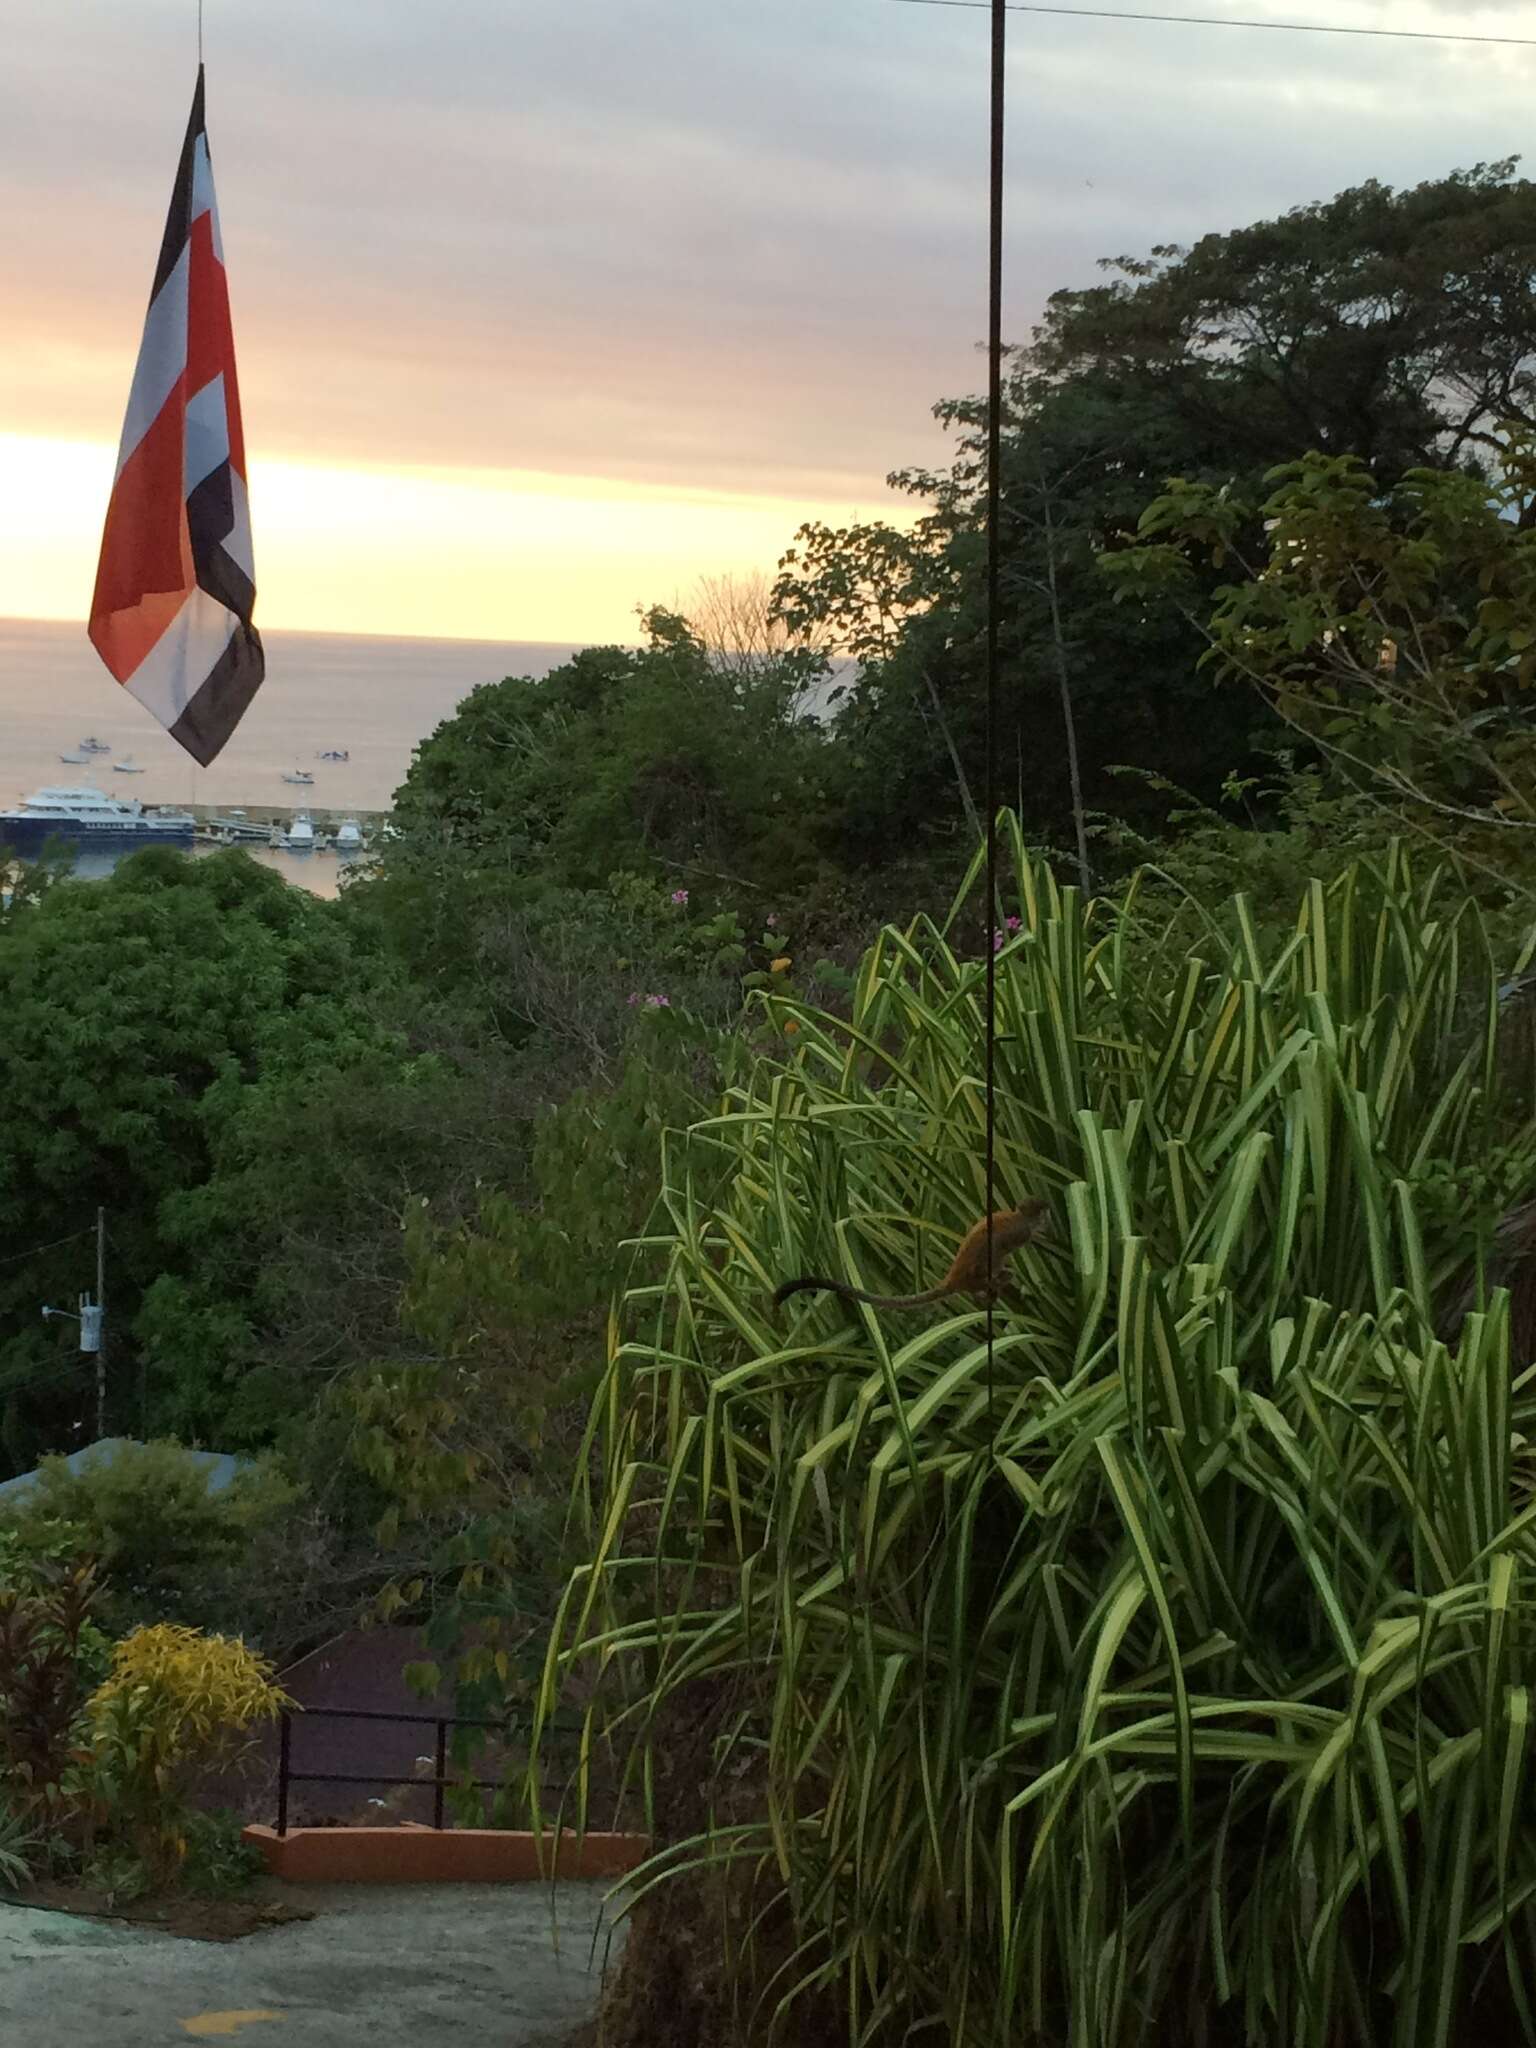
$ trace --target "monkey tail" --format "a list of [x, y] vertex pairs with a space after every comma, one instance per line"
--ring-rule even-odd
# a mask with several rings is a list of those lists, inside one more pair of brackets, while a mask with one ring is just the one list
[[910, 1296], [892, 1297], [871, 1293], [835, 1279], [817, 1276], [804, 1276], [780, 1285], [773, 1297], [774, 1307], [781, 1307], [796, 1294], [815, 1291], [831, 1291], [846, 1300], [890, 1310], [909, 1309], [929, 1305], [943, 1298], [950, 1290], [943, 1286]]

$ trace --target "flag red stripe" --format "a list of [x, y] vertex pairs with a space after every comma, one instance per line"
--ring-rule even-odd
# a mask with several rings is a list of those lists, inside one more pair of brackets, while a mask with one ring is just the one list
[[187, 396], [193, 395], [220, 374], [230, 377], [234, 354], [226, 275], [214, 252], [211, 216], [205, 212], [194, 222], [189, 239], [190, 260], [187, 326]]
[[90, 637], [108, 668], [120, 682], [126, 682], [184, 600], [195, 579], [188, 537], [182, 474], [185, 380], [183, 376], [123, 467], [111, 494], [91, 611]]

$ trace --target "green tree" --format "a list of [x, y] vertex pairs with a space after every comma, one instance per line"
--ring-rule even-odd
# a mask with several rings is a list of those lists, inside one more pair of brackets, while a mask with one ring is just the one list
[[[1536, 533], [1525, 517], [1536, 498], [1536, 434], [1516, 428], [1496, 481], [1424, 467], [1385, 485], [1357, 456], [1314, 453], [1273, 473], [1261, 501], [1201, 482], [1176, 482], [1147, 509], [1139, 523], [1140, 543], [1103, 561], [1109, 584], [1132, 606], [1171, 597], [1185, 605], [1210, 642], [1206, 661], [1227, 681], [1252, 686], [1294, 733], [1323, 754], [1341, 782], [1387, 814], [1527, 890], [1532, 885], [1531, 841], [1536, 829], [1536, 751], [1529, 700], [1536, 675]], [[1212, 567], [1226, 578], [1208, 601], [1205, 584]]]
[[[1253, 774], [1277, 732], [1267, 706], [1250, 694], [1217, 692], [1198, 666], [1205, 641], [1177, 606], [1115, 607], [1097, 568], [1171, 476], [1232, 490], [1256, 504], [1265, 472], [1312, 449], [1359, 455], [1388, 488], [1411, 467], [1464, 468], [1497, 462], [1501, 420], [1528, 420], [1536, 407], [1536, 303], [1527, 286], [1536, 251], [1536, 187], [1500, 162], [1398, 192], [1372, 182], [1274, 221], [1108, 264], [1105, 283], [1054, 295], [1030, 344], [1012, 351], [1004, 401], [1004, 774], [1030, 830], [1043, 842], [1078, 844], [1084, 812], [1106, 811], [1154, 826], [1168, 810], [1168, 784], [1211, 802], [1231, 774]], [[957, 439], [948, 469], [899, 471], [890, 480], [930, 508], [909, 541], [883, 526], [804, 529], [784, 564], [778, 596], [789, 618], [835, 630], [866, 664], [837, 719], [854, 858], [876, 861], [917, 840], [948, 841], [966, 828], [967, 794], [980, 783], [983, 712], [985, 402], [967, 397], [935, 409]], [[1154, 775], [1126, 781], [1125, 763]], [[1206, 594], [1222, 580], [1207, 567]]]
[[1529, 285], [1536, 254], [1536, 183], [1515, 176], [1517, 158], [1475, 166], [1399, 191], [1374, 180], [1250, 227], [1106, 263], [1106, 283], [1054, 295], [1028, 357], [1028, 369], [1052, 388], [1091, 383], [1132, 410], [1152, 404], [1190, 448], [1220, 449], [1231, 472], [1248, 475], [1309, 449], [1356, 454], [1389, 483], [1411, 466], [1456, 466], [1477, 450], [1496, 460], [1506, 421], [1536, 425], [1536, 302]]
[[377, 899], [414, 960], [461, 971], [486, 908], [553, 890], [599, 888], [621, 869], [671, 878], [679, 886], [734, 895], [744, 887], [786, 889], [816, 868], [823, 836], [825, 748], [819, 727], [802, 713], [806, 688], [823, 670], [819, 656], [790, 649], [725, 672], [687, 620], [658, 608], [645, 615], [645, 649], [591, 648], [542, 679], [511, 678], [481, 687], [418, 749], [396, 803], [395, 830]]
[[409, 1274], [401, 1299], [402, 1324], [417, 1348], [414, 1362], [354, 1375], [342, 1394], [354, 1418], [353, 1455], [391, 1504], [380, 1528], [385, 1541], [414, 1551], [415, 1560], [383, 1597], [386, 1614], [407, 1608], [424, 1621], [430, 1646], [452, 1675], [463, 1713], [492, 1713], [532, 1688], [566, 1563], [564, 1505], [573, 1468], [582, 1464], [585, 1408], [603, 1368], [607, 1315], [636, 1263], [636, 1245], [662, 1199], [667, 1135], [685, 1127], [726, 1087], [738, 1066], [743, 1042], [669, 1005], [640, 1011], [624, 1052], [601, 1084], [575, 1090], [533, 1119], [527, 1179], [512, 1190], [486, 1188], [475, 1211], [453, 1218], [424, 1201], [408, 1214], [404, 1237]]
[[[7, 1446], [15, 1463], [30, 1462], [35, 1451], [73, 1442], [90, 1418], [72, 1325], [44, 1327], [37, 1312], [48, 1301], [68, 1303], [94, 1276], [84, 1235], [99, 1204], [109, 1215], [113, 1417], [138, 1420], [138, 1374], [145, 1360], [137, 1324], [147, 1289], [187, 1260], [167, 1228], [169, 1206], [207, 1181], [213, 1164], [211, 1117], [229, 1089], [319, 1066], [333, 1071], [379, 1040], [363, 999], [388, 973], [363, 928], [235, 852], [194, 860], [156, 848], [124, 862], [106, 882], [59, 882], [10, 921], [0, 940], [0, 1248], [0, 1387], [7, 1401]], [[247, 1237], [259, 1241], [267, 1219], [253, 1212], [243, 1219]]]
[[219, 1490], [211, 1490], [207, 1468], [172, 1441], [122, 1445], [110, 1461], [93, 1459], [74, 1471], [61, 1456], [44, 1459], [36, 1482], [17, 1501], [0, 1500], [0, 1528], [15, 1538], [26, 1556], [69, 1555], [90, 1558], [100, 1569], [96, 1612], [104, 1627], [117, 1635], [144, 1623], [168, 1620], [203, 1626], [260, 1622], [237, 1597], [243, 1565], [251, 1546], [291, 1512], [295, 1490], [269, 1461], [251, 1465]]

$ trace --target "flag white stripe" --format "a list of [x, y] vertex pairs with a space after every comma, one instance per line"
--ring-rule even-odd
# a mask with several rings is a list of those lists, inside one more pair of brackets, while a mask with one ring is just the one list
[[185, 413], [184, 484], [187, 496], [207, 476], [230, 457], [225, 379], [222, 371], [187, 401]]
[[190, 220], [193, 224], [205, 212], [210, 213], [213, 251], [222, 265], [223, 252], [217, 207], [206, 135], [199, 135], [194, 149], [193, 188]]
[[174, 268], [155, 297], [148, 312], [128, 402], [115, 475], [120, 475], [127, 461], [164, 406], [186, 365], [190, 253], [184, 246]]
[[228, 646], [238, 623], [233, 613], [197, 586], [124, 685], [167, 730], [175, 724]]
[[244, 478], [232, 466], [230, 471], [233, 521], [231, 531], [223, 543], [225, 551], [254, 584], [254, 556], [247, 489]]

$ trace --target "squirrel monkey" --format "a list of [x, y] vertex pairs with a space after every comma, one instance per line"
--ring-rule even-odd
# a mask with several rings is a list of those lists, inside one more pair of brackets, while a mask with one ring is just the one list
[[[848, 1301], [867, 1304], [882, 1309], [909, 1309], [928, 1306], [956, 1294], [997, 1292], [1003, 1284], [1002, 1261], [1041, 1233], [1049, 1217], [1045, 1201], [1031, 1197], [1012, 1209], [998, 1211], [974, 1224], [964, 1238], [943, 1281], [925, 1292], [899, 1297], [876, 1295], [831, 1278], [806, 1276], [782, 1283], [773, 1296], [774, 1307], [780, 1307], [798, 1292], [830, 1290]], [[988, 1244], [990, 1231], [992, 1279], [988, 1285]]]

